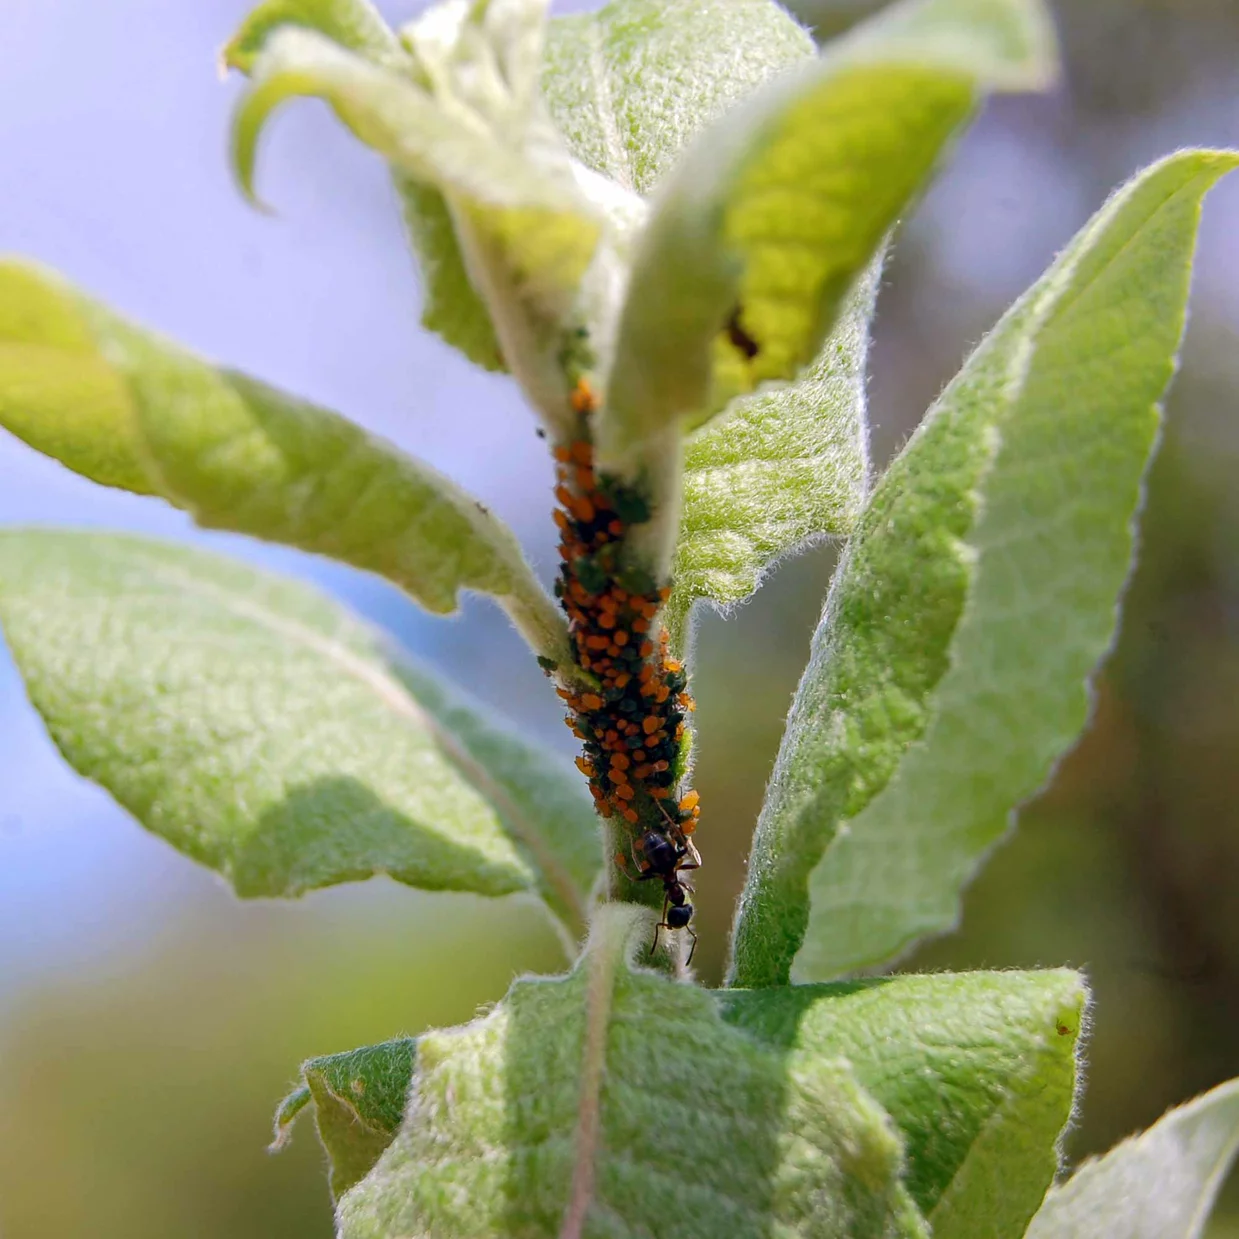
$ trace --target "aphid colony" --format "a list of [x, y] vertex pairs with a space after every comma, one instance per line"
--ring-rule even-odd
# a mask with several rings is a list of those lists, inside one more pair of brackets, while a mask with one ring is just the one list
[[[568, 617], [578, 665], [593, 677], [596, 686], [559, 692], [571, 712], [567, 721], [585, 749], [578, 761], [602, 817], [623, 819], [631, 833], [630, 848], [642, 879], [662, 879], [667, 896], [662, 927], [686, 928], [693, 912], [678, 872], [699, 866], [700, 860], [690, 839], [700, 815], [695, 790], [676, 797], [675, 788], [683, 773], [687, 714], [695, 709], [682, 664], [669, 656], [667, 634], [656, 618], [670, 591], [622, 564], [621, 553], [628, 529], [650, 518], [649, 505], [633, 488], [595, 475], [592, 445], [583, 432], [572, 444], [555, 448], [557, 475], [555, 520], [560, 530], [561, 571], [554, 588]], [[593, 410], [593, 395], [583, 381], [574, 395], [574, 407], [583, 415]]]

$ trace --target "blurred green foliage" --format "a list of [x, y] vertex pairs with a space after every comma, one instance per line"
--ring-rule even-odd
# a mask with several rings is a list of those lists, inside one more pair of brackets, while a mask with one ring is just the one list
[[[478, 1004], [499, 999], [517, 970], [557, 970], [564, 959], [549, 928], [527, 905], [397, 891], [385, 882], [317, 895], [297, 906], [241, 907], [203, 875], [184, 917], [144, 951], [109, 959], [100, 973], [53, 976], [0, 1011], [0, 1233], [7, 1239], [202, 1239], [330, 1236], [329, 1200], [319, 1152], [307, 1126], [278, 1159], [264, 1155], [272, 1110], [303, 1058], [470, 1018]], [[1096, 988], [1087, 1096], [1070, 1155], [1100, 1150], [1177, 1102], [1239, 1072], [1239, 559], [1239, 355], [1226, 307], [1198, 296], [1165, 448], [1151, 480], [1142, 562], [1129, 594], [1122, 637], [1103, 679], [1094, 726], [969, 893], [961, 932], [921, 948], [907, 968], [1083, 965]], [[1232, 0], [1059, 0], [1070, 85], [1053, 101], [1003, 104], [982, 123], [988, 138], [1055, 153], [1080, 188], [1079, 214], [1051, 218], [1059, 244], [1136, 164], [1186, 141], [1235, 143], [1239, 10]], [[784, 567], [751, 604], [726, 621], [708, 616], [697, 641], [698, 783], [704, 802], [699, 965], [705, 980], [718, 978], [730, 915], [761, 794], [834, 559], [826, 547]], [[883, 291], [874, 364], [874, 412], [883, 451], [899, 443], [975, 337], [1016, 290], [984, 282], [960, 289], [942, 272], [936, 232], [911, 226]], [[537, 676], [502, 665], [521, 646], [476, 608], [442, 645], [455, 673], [537, 727], [557, 728]], [[1235, 1192], [1211, 1234], [1239, 1236], [1239, 1200]], [[974, 162], [965, 191], [996, 194]], [[865, 8], [864, 0], [828, 0], [833, 10]], [[1206, 213], [1234, 213], [1233, 196]]]
[[98, 975], [52, 980], [7, 1020], [0, 1049], [4, 1102], [0, 1107], [0, 1232], [8, 1239], [240, 1239], [281, 1236], [327, 1239], [333, 1232], [324, 1158], [308, 1121], [280, 1156], [266, 1154], [275, 1104], [297, 1077], [297, 1064], [311, 1054], [349, 1049], [384, 1037], [468, 1021], [483, 1003], [497, 1000], [520, 970], [555, 971], [566, 961], [553, 930], [531, 901], [409, 894], [381, 881], [368, 885], [375, 907], [361, 912], [355, 890], [323, 892], [294, 907], [240, 905], [204, 874], [198, 898], [165, 939]]

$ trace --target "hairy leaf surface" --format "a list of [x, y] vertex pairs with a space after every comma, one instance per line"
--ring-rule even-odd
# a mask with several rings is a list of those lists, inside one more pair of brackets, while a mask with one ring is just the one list
[[[258, 139], [272, 111], [292, 97], [321, 97], [355, 135], [390, 161], [400, 183], [431, 187], [442, 195], [457, 247], [445, 254], [441, 274], [454, 281], [462, 271], [485, 303], [502, 355], [548, 424], [563, 431], [573, 417], [560, 357], [600, 241], [609, 234], [607, 210], [589, 196], [542, 105], [538, 88], [545, 5], [533, 0], [505, 0], [488, 5], [437, 6], [401, 34], [408, 51], [403, 67], [366, 58], [308, 28], [275, 30], [253, 68], [253, 81], [238, 110], [234, 127], [234, 160], [243, 186], [251, 193]], [[427, 231], [413, 233], [419, 248], [429, 247], [444, 221], [437, 200], [431, 200]]]
[[124, 321], [39, 267], [13, 262], [0, 264], [0, 425], [94, 481], [160, 497], [190, 512], [201, 526], [241, 532], [322, 554], [387, 577], [434, 613], [454, 611], [461, 588], [495, 595], [537, 651], [559, 663], [566, 658], [566, 635], [559, 611], [535, 578], [509, 528], [447, 478], [335, 414], [295, 399], [235, 372], [216, 369], [176, 346]]
[[721, 991], [717, 996], [724, 1020], [765, 1042], [821, 1057], [847, 1059], [863, 1087], [887, 1110], [905, 1137], [908, 1162], [907, 1185], [937, 1239], [970, 1239], [978, 1235], [1021, 1236], [1059, 1168], [1057, 1141], [1070, 1116], [1077, 1079], [1077, 1049], [1087, 994], [1079, 974], [1059, 970], [1042, 972], [981, 972], [900, 977], [858, 982], [745, 991]]
[[1108, 202], [1045, 276], [1006, 316], [950, 386], [873, 495], [832, 590], [793, 708], [761, 818], [736, 932], [733, 978], [746, 985], [786, 981], [793, 957], [798, 979], [824, 979], [885, 961], [925, 934], [951, 927], [963, 885], [1006, 828], [1013, 809], [1035, 792], [1087, 720], [1089, 677], [1114, 636], [1117, 603], [1131, 563], [1135, 517], [1182, 331], [1201, 199], [1237, 157], [1217, 152], [1182, 152], [1143, 174]]
[[628, 939], [639, 910], [610, 904], [603, 909], [582, 964], [567, 978], [520, 981], [493, 1013], [463, 1029], [428, 1033], [418, 1039], [417, 1066], [403, 1127], [368, 1177], [343, 1197], [339, 1211], [341, 1239], [390, 1239], [408, 1235], [556, 1237], [664, 1235], [740, 1239], [762, 1236], [924, 1236], [927, 1231], [900, 1181], [901, 1144], [885, 1116], [840, 1060], [811, 1059], [760, 1046], [722, 1022], [706, 992], [627, 966]]
[[1127, 1140], [1101, 1158], [1084, 1163], [1066, 1183], [1053, 1188], [1028, 1229], [1026, 1239], [1091, 1239], [1100, 1234], [1121, 1239], [1200, 1239], [1215, 1198], [1239, 1149], [1239, 1080], [1233, 1080], [1170, 1112], [1140, 1136]]
[[370, 0], [263, 0], [246, 18], [223, 50], [221, 57], [225, 66], [250, 73], [274, 30], [289, 26], [294, 26], [316, 31], [344, 47], [379, 61], [386, 60], [398, 61], [400, 57], [399, 41]]
[[663, 187], [637, 253], [621, 324], [600, 446], [604, 463], [632, 469], [646, 440], [658, 437], [676, 416], [703, 422], [739, 395], [766, 381], [791, 379], [816, 356], [847, 292], [872, 259], [888, 230], [923, 186], [947, 141], [970, 115], [980, 89], [1038, 87], [1051, 78], [1054, 61], [1045, 15], [1037, 0], [906, 0], [828, 49], [821, 58], [765, 88], [701, 136]]
[[[393, 173], [404, 211], [405, 222], [418, 262], [422, 294], [422, 324], [486, 370], [506, 369], [488, 309], [469, 278], [447, 202], [440, 190], [405, 173]], [[223, 61], [228, 66], [250, 74], [270, 35], [284, 24], [314, 29], [344, 47], [382, 64], [409, 72], [412, 68], [397, 38], [367, 0], [269, 0], [250, 14], [224, 50]]]
[[336, 1199], [367, 1175], [399, 1130], [416, 1058], [416, 1039], [402, 1038], [348, 1052], [310, 1059], [301, 1066], [301, 1084], [282, 1102], [276, 1114], [274, 1150], [281, 1148], [291, 1136], [293, 1122], [312, 1103], [319, 1137], [329, 1157], [331, 1190]]
[[527, 890], [542, 894], [566, 923], [577, 928], [600, 860], [595, 821], [584, 789], [572, 769], [496, 727], [423, 671], [398, 667], [371, 630], [312, 588], [197, 550], [128, 536], [52, 531], [0, 531], [0, 622], [34, 704], [68, 763], [108, 791], [148, 829], [228, 878], [242, 896], [283, 896], [383, 873], [420, 888], [465, 890], [493, 896]]
[[778, 559], [820, 536], [848, 534], [863, 503], [868, 474], [865, 374], [871, 320], [878, 289], [880, 265], [876, 263], [854, 291], [819, 356], [797, 383], [736, 399], [724, 414], [699, 431], [687, 444], [683, 485], [683, 510], [674, 561], [674, 591], [666, 613], [677, 647], [685, 644], [689, 609], [698, 598], [724, 605], [741, 602], [757, 589], [766, 570]]
[[814, 45], [804, 30], [773, 0], [613, 0], [595, 12], [555, 18], [549, 25], [543, 88], [551, 114], [580, 162], [636, 193], [648, 194], [699, 130], [785, 68], [812, 55]]

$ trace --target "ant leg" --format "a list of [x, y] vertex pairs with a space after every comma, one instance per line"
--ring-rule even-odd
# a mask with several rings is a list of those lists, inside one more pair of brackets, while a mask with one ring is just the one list
[[698, 936], [690, 927], [685, 927], [686, 931], [692, 939], [692, 943], [689, 954], [684, 966], [687, 967], [691, 966], [692, 959], [698, 942]]
[[667, 910], [669, 906], [670, 896], [669, 891], [665, 898], [662, 919], [656, 927], [655, 937], [650, 952], [650, 957], [653, 957], [657, 949], [658, 940], [660, 931], [665, 927], [670, 932], [671, 927], [667, 922]]

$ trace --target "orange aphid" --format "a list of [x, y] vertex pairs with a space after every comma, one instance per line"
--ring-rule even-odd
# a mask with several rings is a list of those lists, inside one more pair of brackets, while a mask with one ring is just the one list
[[697, 807], [700, 799], [699, 793], [695, 790], [689, 790], [678, 802], [680, 809], [685, 812], [690, 812]]

